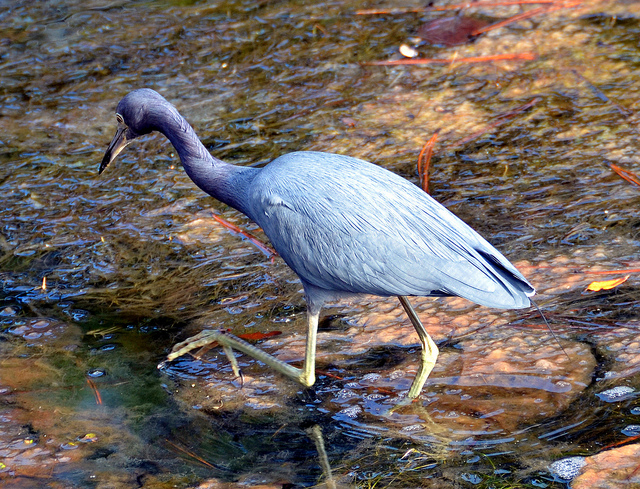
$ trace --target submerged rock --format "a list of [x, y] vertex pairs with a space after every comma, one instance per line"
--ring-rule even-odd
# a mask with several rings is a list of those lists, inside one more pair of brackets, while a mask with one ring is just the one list
[[571, 481], [578, 475], [580, 471], [586, 464], [585, 457], [575, 456], [577, 457], [570, 457], [558, 460], [552, 463], [549, 467], [550, 472], [555, 476], [563, 481]]
[[[399, 436], [417, 439], [437, 433], [452, 439], [473, 436], [494, 436], [516, 430], [519, 425], [555, 416], [569, 406], [591, 382], [596, 363], [588, 344], [572, 340], [556, 339], [548, 333], [545, 326], [536, 325], [512, 327], [507, 325], [504, 312], [478, 307], [460, 299], [436, 300], [415, 298], [414, 302], [427, 328], [436, 340], [450, 339], [442, 348], [437, 363], [418, 400], [411, 404], [391, 411], [409, 388], [418, 368], [419, 348], [417, 335], [395, 300], [376, 299], [369, 303], [363, 326], [350, 322], [343, 331], [335, 330], [319, 332], [317, 353], [318, 383], [309, 391], [315, 391], [318, 407], [341, 421], [365, 422], [375, 432], [379, 423], [398, 431]], [[285, 409], [290, 403], [290, 398], [304, 391], [301, 386], [243, 355], [237, 355], [244, 377], [243, 384], [234, 378], [223, 354], [216, 348], [206, 355], [209, 362], [205, 392], [187, 393], [188, 405], [203, 404], [209, 410], [248, 410], [272, 415]], [[299, 364], [303, 359], [305, 334], [284, 334], [260, 343], [260, 347], [276, 355], [282, 360]], [[183, 358], [184, 365], [175, 362], [168, 371], [179, 376], [194, 361]]]
[[640, 444], [633, 444], [609, 450], [585, 459], [585, 466], [581, 469], [580, 474], [571, 483], [571, 489], [617, 489], [621, 487], [640, 487], [640, 472], [638, 468], [640, 464]]

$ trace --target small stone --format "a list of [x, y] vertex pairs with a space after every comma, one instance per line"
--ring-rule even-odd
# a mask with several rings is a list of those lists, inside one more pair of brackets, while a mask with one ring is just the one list
[[565, 481], [570, 481], [578, 475], [580, 471], [587, 463], [584, 457], [577, 456], [575, 457], [570, 457], [558, 460], [552, 463], [549, 467], [550, 472], [555, 476]]
[[414, 58], [418, 56], [419, 52], [414, 48], [406, 44], [403, 44], [399, 46], [399, 51], [402, 56], [409, 58]]

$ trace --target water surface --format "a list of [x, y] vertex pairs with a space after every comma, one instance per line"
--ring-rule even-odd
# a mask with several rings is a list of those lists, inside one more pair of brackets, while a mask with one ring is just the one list
[[[635, 392], [616, 399], [596, 396], [613, 387], [638, 388], [638, 290], [635, 275], [614, 290], [585, 294], [587, 283], [620, 275], [592, 275], [590, 271], [638, 268], [638, 188], [611, 172], [609, 161], [638, 173], [638, 7], [622, 2], [585, 2], [580, 8], [558, 11], [491, 32], [474, 43], [453, 48], [418, 46], [421, 56], [444, 58], [532, 52], [536, 60], [419, 67], [377, 67], [360, 63], [396, 58], [399, 44], [410, 42], [420, 26], [440, 13], [358, 16], [357, 9], [381, 6], [363, 2], [50, 2], [14, 2], [0, 10], [0, 161], [0, 322], [3, 331], [0, 355], [0, 478], [12, 487], [191, 487], [204, 481], [274, 487], [303, 487], [326, 481], [328, 465], [336, 483], [352, 487], [564, 487], [548, 472], [548, 464], [567, 455], [593, 455], [609, 445], [630, 439], [640, 421]], [[234, 379], [226, 358], [215, 349], [198, 359], [189, 356], [157, 370], [172, 345], [207, 326], [231, 328], [235, 333], [283, 331], [260, 345], [290, 362], [301, 359], [305, 308], [298, 281], [290, 269], [214, 221], [212, 212], [260, 236], [254, 223], [199, 191], [186, 176], [169, 142], [156, 134], [131, 145], [100, 178], [96, 170], [115, 128], [114, 106], [130, 89], [152, 87], [177, 106], [215, 156], [240, 165], [262, 165], [283, 153], [304, 149], [336, 152], [370, 160], [417, 182], [416, 161], [423, 144], [439, 129], [431, 173], [431, 194], [480, 232], [517, 264], [539, 291], [538, 300], [559, 339], [552, 337], [535, 312], [487, 310], [460, 300], [414, 299], [415, 305], [443, 353], [419, 403], [388, 413], [409, 384], [418, 359], [418, 340], [394, 301], [375, 298], [329, 308], [319, 336], [319, 367], [323, 372], [315, 389], [303, 389], [244, 356], [239, 359], [245, 378], [244, 386]], [[479, 11], [494, 18], [517, 14], [520, 6]], [[535, 100], [531, 108], [499, 124], [504, 114]]]

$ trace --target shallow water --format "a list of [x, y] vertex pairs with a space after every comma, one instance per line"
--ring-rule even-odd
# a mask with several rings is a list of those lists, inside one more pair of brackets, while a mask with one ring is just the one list
[[[418, 46], [423, 58], [532, 52], [536, 60], [387, 68], [359, 63], [395, 58], [399, 44], [410, 42], [421, 24], [441, 13], [361, 16], [355, 10], [381, 6], [363, 2], [137, 2], [50, 2], [13, 2], [0, 10], [3, 37], [0, 47], [0, 281], [0, 424], [0, 479], [11, 487], [188, 487], [216, 481], [273, 487], [324, 484], [328, 464], [338, 485], [376, 487], [564, 487], [548, 472], [548, 464], [564, 456], [596, 454], [606, 446], [633, 438], [640, 420], [637, 275], [611, 291], [585, 293], [586, 284], [620, 275], [594, 275], [593, 270], [638, 269], [639, 189], [610, 171], [608, 161], [638, 173], [638, 6], [623, 2], [588, 2], [493, 31], [469, 45], [447, 48]], [[439, 129], [431, 171], [431, 194], [475, 228], [515, 262], [539, 291], [538, 301], [559, 340], [551, 336], [535, 311], [493, 311], [458, 300], [413, 299], [442, 354], [419, 402], [388, 412], [409, 384], [418, 359], [418, 341], [395, 301], [375, 298], [327, 308], [319, 341], [319, 383], [306, 391], [246, 357], [239, 357], [245, 385], [235, 380], [225, 357], [215, 348], [201, 358], [186, 357], [158, 369], [172, 345], [207, 326], [231, 328], [235, 333], [283, 331], [259, 345], [287, 361], [301, 360], [305, 307], [295, 275], [278, 259], [272, 259], [216, 222], [212, 212], [260, 236], [255, 224], [199, 191], [185, 174], [170, 144], [157, 134], [132, 144], [100, 178], [97, 168], [115, 127], [114, 108], [124, 93], [143, 86], [156, 89], [177, 106], [215, 156], [240, 165], [261, 165], [283, 153], [303, 149], [336, 152], [369, 159], [416, 182], [416, 161], [423, 144]], [[494, 18], [517, 14], [519, 6], [475, 12]], [[502, 115], [534, 100], [534, 106], [496, 126]], [[636, 389], [623, 397], [597, 396], [615, 386]], [[328, 458], [323, 466], [321, 439]]]

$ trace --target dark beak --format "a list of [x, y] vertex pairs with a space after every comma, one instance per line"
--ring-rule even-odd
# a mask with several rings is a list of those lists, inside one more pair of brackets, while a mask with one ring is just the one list
[[101, 174], [107, 167], [118, 155], [122, 151], [126, 145], [132, 142], [126, 138], [127, 127], [119, 123], [116, 133], [111, 142], [103, 158], [99, 168], [99, 174]]

